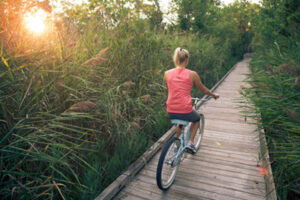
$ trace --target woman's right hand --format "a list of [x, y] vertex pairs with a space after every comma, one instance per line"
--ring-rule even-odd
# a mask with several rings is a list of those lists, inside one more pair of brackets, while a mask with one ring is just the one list
[[215, 93], [212, 94], [212, 95], [215, 100], [219, 98], [220, 97], [219, 94]]

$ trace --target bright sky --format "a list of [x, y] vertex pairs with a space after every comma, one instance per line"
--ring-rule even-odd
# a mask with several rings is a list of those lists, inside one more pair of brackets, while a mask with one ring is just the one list
[[[168, 7], [169, 2], [171, 2], [171, 0], [159, 0], [159, 2], [163, 10], [166, 10]], [[80, 4], [84, 2], [88, 2], [88, 0], [67, 0], [71, 3], [76, 4]], [[221, 2], [222, 2], [227, 5], [227, 4], [232, 3], [236, 0], [221, 0]], [[258, 4], [260, 1], [261, 0], [249, 0], [249, 2], [256, 3]]]

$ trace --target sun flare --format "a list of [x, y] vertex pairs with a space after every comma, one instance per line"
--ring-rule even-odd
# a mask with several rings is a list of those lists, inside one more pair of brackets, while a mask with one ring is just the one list
[[40, 34], [44, 32], [46, 27], [45, 23], [47, 15], [48, 14], [44, 11], [40, 9], [34, 12], [29, 12], [24, 15], [24, 19], [26, 28], [30, 31], [37, 34]]

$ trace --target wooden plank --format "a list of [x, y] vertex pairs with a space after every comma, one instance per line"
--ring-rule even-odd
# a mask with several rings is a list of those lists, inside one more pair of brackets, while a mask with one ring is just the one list
[[[149, 183], [142, 180], [147, 179], [149, 178], [147, 177], [139, 176], [127, 187], [130, 188], [135, 192], [135, 188], [138, 188], [142, 190], [147, 191], [148, 194], [149, 192], [155, 196], [157, 196], [154, 198], [164, 199], [168, 199], [181, 200], [185, 198], [186, 198], [185, 194], [176, 193], [166, 192], [163, 191], [158, 188], [155, 182], [153, 182]], [[125, 189], [129, 190], [127, 188]], [[154, 180], [153, 177], [152, 179]]]
[[[186, 157], [188, 158], [193, 157], [193, 159], [197, 160], [202, 161], [202, 160], [212, 162], [210, 163], [215, 163], [226, 164], [230, 166], [238, 167], [242, 169], [250, 169], [254, 170], [257, 169], [257, 163], [250, 162], [248, 161], [244, 161], [240, 159], [231, 159], [229, 160], [223, 156], [219, 156], [211, 154], [198, 154], [198, 153], [194, 155], [189, 155], [189, 153]], [[145, 168], [149, 167], [154, 169], [155, 168], [157, 167], [157, 163], [159, 158], [159, 156], [155, 156], [145, 167]]]
[[247, 124], [247, 127], [245, 124], [229, 122], [227, 121], [222, 121], [215, 119], [217, 120], [206, 120], [205, 123], [205, 130], [222, 131], [226, 132], [230, 132], [242, 135], [249, 135], [249, 133], [253, 135], [255, 132], [257, 128], [258, 127], [252, 126], [249, 125], [251, 124]]
[[[197, 154], [193, 156], [188, 155], [187, 158], [187, 159], [191, 159], [196, 165], [196, 163], [200, 166], [204, 165], [202, 164], [204, 163], [199, 162], [198, 164], [197, 161], [199, 161], [199, 158], [202, 158], [204, 153], [198, 152], [197, 153]], [[224, 160], [225, 161], [234, 163], [235, 162], [230, 160], [232, 159], [226, 159], [226, 157], [222, 156], [222, 157]], [[218, 165], [217, 166], [216, 162], [212, 162], [213, 168], [216, 168]], [[254, 174], [258, 173], [257, 169], [254, 170], [252, 167], [253, 170], [252, 170]], [[240, 168], [235, 165], [231, 165], [232, 168]], [[210, 155], [211, 160], [215, 159], [214, 158], [214, 155]], [[252, 166], [257, 166], [257, 165], [256, 161], [254, 165], [253, 163]], [[241, 170], [248, 170], [246, 169], [242, 167]], [[152, 159], [158, 161], [158, 158]], [[241, 160], [239, 157], [237, 160], [241, 161]], [[228, 167], [224, 166], [224, 170], [225, 169]], [[239, 169], [238, 171], [240, 171]], [[230, 169], [230, 166], [229, 167]]]
[[[189, 188], [190, 189], [194, 189], [198, 190], [198, 194], [201, 196], [208, 198], [213, 198], [212, 194], [216, 194], [223, 195], [223, 199], [235, 198], [242, 199], [254, 199], [252, 200], [259, 199], [263, 199], [264, 197], [260, 195], [256, 194], [252, 194], [247, 192], [240, 191], [235, 188], [228, 189], [228, 186], [227, 188], [222, 185], [213, 185], [217, 182], [215, 182], [211, 184], [207, 182], [202, 182], [198, 179], [199, 177], [194, 174], [192, 175], [185, 174], [182, 172], [178, 172], [178, 179], [175, 180], [175, 182], [170, 190], [177, 186], [181, 186], [185, 188], [184, 193], [188, 193]], [[143, 177], [142, 180], [146, 180], [146, 177]], [[204, 193], [208, 192], [211, 194], [206, 194]]]
[[[212, 184], [216, 184], [227, 183], [238, 185], [240, 186], [236, 186], [242, 190], [244, 189], [249, 192], [250, 187], [251, 188], [256, 190], [263, 191], [261, 196], [263, 196], [265, 188], [264, 182], [255, 181], [244, 179], [232, 177], [229, 177], [225, 175], [214, 174], [206, 171], [204, 171], [201, 169], [194, 171], [190, 170], [190, 171], [181, 169], [180, 167], [178, 174], [179, 178], [184, 178], [187, 173], [189, 177], [190, 176], [194, 177], [197, 179], [201, 177], [205, 179], [210, 179], [211, 182], [212, 180]], [[144, 181], [147, 179], [139, 177], [142, 176], [148, 176], [149, 178], [148, 182], [153, 185], [157, 189], [159, 188], [156, 186], [155, 177], [155, 173], [156, 173], [152, 166], [148, 166], [146, 169], [141, 172], [137, 178], [139, 178], [139, 180]], [[227, 187], [229, 187], [228, 184]], [[214, 182], [219, 182], [217, 183]]]
[[[180, 170], [177, 175], [178, 179], [183, 180], [195, 182], [199, 183], [203, 183], [230, 190], [242, 192], [242, 193], [253, 194], [256, 196], [264, 197], [265, 195], [265, 188], [263, 184], [263, 183], [256, 184], [255, 182], [251, 182], [243, 180], [238, 180], [238, 182], [233, 181], [227, 177], [220, 178], [217, 176], [204, 176], [208, 174], [206, 173], [189, 173], [188, 171]], [[139, 181], [144, 181], [148, 178], [153, 180], [152, 176], [155, 176], [155, 172], [149, 171], [148, 171], [147, 175], [143, 173], [141, 174], [145, 177], [139, 177]], [[155, 192], [160, 191], [157, 186], [152, 188], [152, 191]], [[152, 185], [155, 186], [153, 182], [152, 181]]]
[[[180, 199], [181, 200], [202, 199], [200, 200], [212, 199], [210, 198], [206, 198], [202, 196], [196, 196], [192, 194], [184, 192], [181, 191], [173, 188], [173, 187], [167, 191], [162, 191], [156, 186], [151, 177], [141, 174], [139, 177], [140, 178], [138, 184], [145, 186], [145, 187], [148, 186], [147, 189], [152, 191], [154, 193], [162, 195], [164, 198], [162, 199], [171, 199], [173, 200], [174, 196]], [[134, 182], [133, 185], [135, 184]]]
[[241, 141], [223, 140], [222, 138], [218, 139], [217, 139], [214, 137], [209, 137], [206, 135], [204, 140], [202, 143], [203, 145], [220, 149], [229, 149], [237, 151], [244, 152], [257, 153], [257, 149], [260, 147], [257, 145], [255, 145], [255, 146], [250, 143], [244, 143]]
[[258, 145], [259, 143], [259, 136], [256, 134], [247, 134], [249, 135], [244, 134], [229, 132], [222, 131], [212, 130], [205, 129], [204, 132], [204, 141], [206, 136], [219, 137], [221, 137], [225, 139], [227, 138], [231, 140], [232, 140], [236, 139], [237, 141], [240, 140], [255, 142], [257, 142]]
[[118, 200], [122, 200], [120, 199], [125, 200], [143, 200], [143, 199], [145, 200], [145, 198], [139, 196], [135, 196], [137, 195], [131, 193], [128, 191], [125, 192], [123, 191], [118, 195], [119, 196], [113, 199]]
[[205, 160], [200, 161], [195, 159], [191, 159], [187, 158], [186, 164], [192, 164], [198, 166], [196, 167], [205, 168], [209, 168], [218, 169], [230, 172], [246, 175], [250, 175], [256, 178], [260, 178], [259, 179], [262, 177], [259, 173], [257, 169], [248, 169], [242, 168], [239, 166], [235, 166], [223, 164], [215, 163], [217, 162], [203, 161]]
[[218, 106], [210, 105], [204, 104], [206, 105], [202, 105], [204, 106], [200, 108], [201, 113], [202, 112], [208, 110], [210, 111], [208, 112], [215, 112], [224, 113], [228, 113], [237, 114], [241, 112], [237, 109], [226, 108]]
[[[184, 183], [180, 182], [176, 179], [174, 183], [171, 188], [166, 192], [169, 193], [179, 193], [183, 194], [189, 198], [186, 199], [211, 199], [222, 200], [226, 199], [231, 200], [235, 200], [240, 199], [234, 197], [228, 196], [225, 194], [220, 194], [214, 191], [206, 190], [203, 188], [198, 187], [194, 187], [192, 184], [192, 182], [187, 184], [187, 182], [185, 179]], [[145, 176], [142, 175], [141, 178], [142, 181], [147, 181], [152, 178], [150, 176], [148, 180], [147, 179], [147, 177]]]
[[[248, 118], [250, 116], [246, 116], [245, 114], [238, 111], [231, 110], [231, 112], [226, 112], [228, 108], [221, 110], [219, 108], [215, 107], [207, 107], [207, 109], [199, 112], [200, 113], [204, 114], [206, 120], [213, 120], [215, 119], [220, 121], [227, 120], [231, 121], [233, 117], [233, 120], [237, 120], [231, 122], [245, 123], [249, 123]], [[244, 118], [246, 117], [247, 119]]]
[[206, 109], [202, 110], [201, 109], [201, 113], [203, 113], [207, 119], [214, 115], [217, 117], [219, 117], [216, 115], [224, 115], [228, 117], [234, 117], [238, 118], [238, 117], [242, 119], [244, 123], [245, 122], [248, 122], [245, 120], [245, 116], [248, 117], [246, 114], [241, 112], [242, 111], [236, 110], [235, 110], [231, 112], [226, 112], [226, 110], [216, 109], [216, 107], [207, 107]]
[[[194, 157], [209, 157], [212, 159], [218, 159], [227, 161], [238, 164], [239, 163], [247, 165], [256, 166], [260, 163], [259, 162], [258, 158], [245, 158], [244, 160], [242, 156], [237, 156], [230, 154], [228, 154], [220, 152], [209, 151], [205, 150], [200, 150], [202, 151], [198, 151], [197, 154], [194, 155]], [[157, 158], [152, 158], [157, 161], [159, 159]]]
[[131, 183], [125, 190], [131, 194], [133, 194], [145, 199], [154, 200], [162, 200], [168, 197], [169, 198], [175, 199], [179, 200], [180, 199], [172, 195], [166, 195], [158, 194], [150, 190], [149, 192], [149, 188], [144, 188], [138, 183]]
[[258, 159], [258, 153], [254, 153], [242, 152], [235, 151], [228, 149], [219, 149], [212, 147], [204, 145], [201, 145], [200, 149], [199, 147], [199, 154], [207, 152], [219, 153], [223, 155], [230, 155], [236, 158], [237, 158], [245, 160], [254, 160]]
[[[206, 156], [201, 155], [199, 156], [194, 156], [193, 159], [198, 160], [201, 162], [203, 161], [213, 163], [224, 165], [236, 167], [239, 167], [241, 169], [247, 169], [257, 171], [257, 164], [253, 164], [251, 165], [239, 162], [233, 162], [232, 160], [228, 160], [220, 159], [220, 157], [216, 157]], [[187, 157], [191, 156], [193, 155], [189, 155]]]
[[227, 157], [222, 154], [219, 154], [212, 151], [208, 151], [201, 153], [200, 152], [195, 155], [195, 156], [204, 157], [209, 157], [207, 158], [222, 160], [227, 161], [238, 164], [243, 164], [253, 166], [257, 166], [258, 162], [259, 163], [257, 159], [255, 163], [253, 160], [248, 160], [232, 157]]
[[225, 152], [227, 153], [234, 154], [247, 157], [253, 157], [257, 158], [258, 156], [258, 151], [252, 152], [246, 151], [242, 151], [238, 149], [236, 149], [232, 146], [231, 145], [226, 148], [222, 148], [223, 145], [220, 142], [221, 146], [217, 145], [218, 144], [208, 145], [210, 144], [203, 142], [205, 143], [201, 144], [201, 149], [205, 149], [213, 151]]
[[[226, 175], [226, 176], [238, 178], [247, 180], [260, 182], [264, 182], [264, 178], [262, 174], [261, 176], [258, 171], [254, 171], [250, 170], [237, 168], [230, 166], [223, 166], [215, 164], [216, 163], [202, 162], [194, 160], [185, 159], [184, 162], [181, 163], [180, 167], [184, 167], [184, 168], [189, 170], [190, 172], [191, 173], [196, 172], [194, 173], [198, 174], [202, 173], [198, 170], [201, 170], [215, 174]], [[156, 170], [156, 167], [152, 166], [149, 165], [147, 169], [151, 169]], [[233, 169], [235, 168], [236, 170]]]
[[254, 145], [249, 142], [247, 142], [243, 143], [243, 141], [226, 139], [219, 138], [219, 139], [215, 137], [211, 137], [207, 135], [206, 134], [205, 138], [201, 144], [202, 146], [202, 144], [206, 146], [212, 147], [220, 149], [230, 149], [235, 151], [244, 152], [257, 153], [257, 149], [259, 149], [259, 145]]
[[222, 106], [226, 108], [228, 107], [229, 108], [235, 109], [240, 108], [238, 107], [243, 105], [241, 104], [240, 104], [230, 101], [226, 101], [221, 99], [219, 100], [219, 99], [214, 102], [210, 101], [206, 104], [208, 105], [212, 105], [221, 107]]
[[250, 147], [252, 147], [258, 149], [259, 145], [259, 142], [256, 137], [243, 137], [243, 135], [233, 134], [219, 133], [205, 132], [203, 138], [203, 142], [207, 140], [221, 141], [229, 143], [232, 143], [233, 145], [238, 144], [246, 145]]

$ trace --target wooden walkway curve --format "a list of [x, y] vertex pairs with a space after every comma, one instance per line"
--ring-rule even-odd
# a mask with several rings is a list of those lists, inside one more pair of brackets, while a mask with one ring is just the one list
[[112, 199], [126, 199], [130, 200], [139, 199], [170, 199], [174, 200], [193, 199], [237, 200], [257, 200], [266, 199], [267, 194], [266, 190], [265, 177], [258, 172], [260, 144], [259, 135], [257, 130], [257, 126], [253, 123], [253, 119], [245, 118], [241, 112], [240, 101], [241, 97], [240, 92], [241, 88], [250, 86], [246, 82], [242, 82], [247, 78], [245, 74], [249, 73], [248, 64], [251, 59], [247, 58], [237, 64], [235, 68], [215, 91], [220, 94], [220, 99], [216, 101], [212, 99], [200, 107], [205, 116], [205, 126], [204, 137], [199, 150], [195, 156], [189, 155], [181, 164], [174, 183], [167, 192], [163, 192], [157, 187], [155, 178], [157, 164], [160, 154], [160, 150], [128, 185], [122, 190]]

